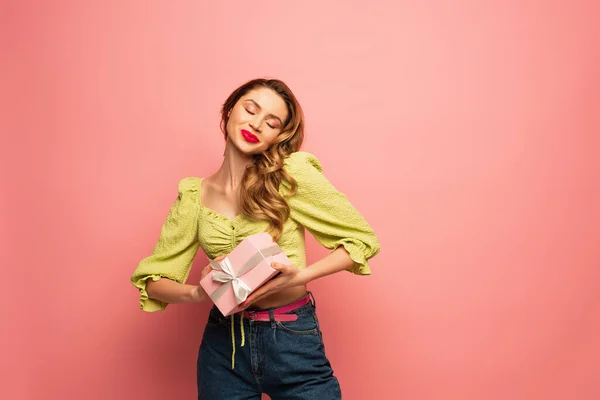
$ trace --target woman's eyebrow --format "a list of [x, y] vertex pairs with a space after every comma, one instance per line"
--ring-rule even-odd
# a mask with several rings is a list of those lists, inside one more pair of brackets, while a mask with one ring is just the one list
[[[282, 119], [277, 116], [273, 114], [270, 114], [267, 116], [275, 118], [279, 121], [279, 122], [282, 126], [283, 124]], [[255, 101], [252, 99], [248, 99], [246, 100], [251, 102], [260, 110], [262, 109], [260, 105]]]

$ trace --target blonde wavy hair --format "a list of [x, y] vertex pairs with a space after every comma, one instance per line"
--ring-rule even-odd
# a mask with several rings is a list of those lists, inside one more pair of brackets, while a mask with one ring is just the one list
[[[240, 186], [240, 210], [243, 215], [252, 219], [269, 221], [268, 231], [275, 241], [280, 238], [283, 230], [283, 225], [290, 215], [290, 208], [285, 198], [295, 194], [297, 187], [297, 181], [283, 169], [284, 159], [294, 152], [299, 151], [304, 138], [304, 117], [302, 109], [296, 98], [288, 86], [280, 80], [259, 78], [249, 81], [238, 88], [227, 98], [221, 109], [221, 129], [227, 139], [226, 127], [229, 119], [229, 113], [241, 97], [252, 90], [263, 87], [271, 89], [283, 99], [288, 109], [288, 116], [282, 127], [281, 131], [271, 146], [262, 153], [254, 155], [252, 162], [245, 171]], [[292, 186], [290, 191], [283, 196], [279, 192], [280, 183], [283, 179], [287, 180]]]

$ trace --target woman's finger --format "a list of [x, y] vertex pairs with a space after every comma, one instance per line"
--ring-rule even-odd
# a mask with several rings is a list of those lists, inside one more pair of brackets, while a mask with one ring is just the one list
[[[212, 266], [210, 263], [203, 269], [202, 273], [202, 277], [203, 277], [207, 274], [212, 270], [213, 270]], [[214, 261], [219, 262], [223, 260], [226, 256], [227, 255], [222, 255], [215, 258]]]
[[201, 275], [201, 280], [212, 271], [212, 267], [209, 265], [208, 265], [202, 270]]
[[283, 275], [286, 275], [295, 272], [296, 268], [292, 265], [288, 265], [275, 262], [271, 263], [272, 268], [278, 271]]

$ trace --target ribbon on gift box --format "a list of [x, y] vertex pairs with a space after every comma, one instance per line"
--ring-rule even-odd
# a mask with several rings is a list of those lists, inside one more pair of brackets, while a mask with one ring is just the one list
[[260, 250], [251, 257], [250, 257], [236, 272], [227, 256], [219, 262], [210, 259], [209, 261], [213, 269], [212, 274], [212, 280], [224, 283], [210, 294], [211, 301], [215, 302], [228, 290], [229, 286], [233, 287], [234, 294], [238, 305], [246, 300], [251, 290], [241, 278], [246, 273], [260, 263], [264, 258], [278, 254], [282, 252], [281, 248], [276, 244], [272, 245]]

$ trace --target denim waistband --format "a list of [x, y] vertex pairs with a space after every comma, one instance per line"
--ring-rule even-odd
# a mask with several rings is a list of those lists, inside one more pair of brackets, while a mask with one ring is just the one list
[[[311, 291], [307, 291], [305, 295], [299, 299], [282, 306], [264, 309], [253, 309], [248, 311], [262, 312], [269, 311], [271, 323], [275, 322], [274, 316], [274, 312], [278, 309], [294, 303], [308, 296], [310, 296], [311, 301], [295, 309], [288, 311], [287, 314], [293, 313], [298, 314], [312, 307], [316, 307], [316, 301]], [[235, 369], [235, 354], [236, 350], [235, 339], [235, 315], [240, 315], [241, 347], [245, 346], [245, 340], [244, 319], [243, 314], [240, 314], [235, 313], [230, 315], [230, 320], [232, 344], [232, 369]], [[212, 309], [218, 311], [215, 305]]]

